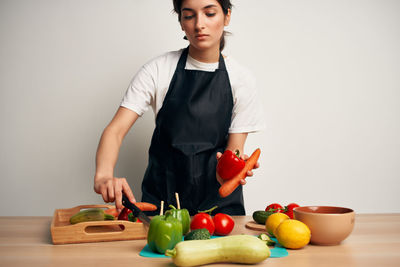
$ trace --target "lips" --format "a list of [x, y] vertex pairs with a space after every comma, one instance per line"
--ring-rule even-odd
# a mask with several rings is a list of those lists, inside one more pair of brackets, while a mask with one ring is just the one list
[[210, 35], [204, 34], [197, 34], [196, 37], [197, 39], [202, 40], [208, 37]]

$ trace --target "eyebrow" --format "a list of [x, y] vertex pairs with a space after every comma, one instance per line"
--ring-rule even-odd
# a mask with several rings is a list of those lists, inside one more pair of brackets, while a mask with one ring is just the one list
[[[208, 9], [209, 8], [216, 7], [216, 5], [210, 4], [212, 5], [208, 5], [204, 7], [202, 8], [204, 9]], [[182, 8], [182, 11], [195, 11], [193, 9], [189, 8]]]

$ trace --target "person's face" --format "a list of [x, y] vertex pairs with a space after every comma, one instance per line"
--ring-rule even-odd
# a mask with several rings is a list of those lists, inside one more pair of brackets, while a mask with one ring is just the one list
[[224, 27], [228, 25], [230, 20], [230, 9], [226, 16], [217, 0], [186, 0], [182, 2], [181, 19], [181, 26], [187, 37], [191, 45], [198, 50], [213, 49], [218, 49], [224, 29]]

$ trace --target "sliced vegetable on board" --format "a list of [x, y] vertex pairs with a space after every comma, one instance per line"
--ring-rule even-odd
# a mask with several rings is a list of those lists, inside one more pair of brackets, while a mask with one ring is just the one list
[[74, 224], [82, 222], [93, 221], [95, 221], [114, 220], [115, 218], [114, 216], [106, 213], [103, 209], [99, 208], [92, 208], [90, 209], [82, 210], [72, 216], [71, 215], [70, 222], [72, 224]]

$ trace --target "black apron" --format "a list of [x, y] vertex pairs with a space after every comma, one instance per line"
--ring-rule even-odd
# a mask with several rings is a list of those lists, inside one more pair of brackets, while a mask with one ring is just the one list
[[[153, 203], [159, 207], [162, 199], [164, 203], [164, 211], [171, 204], [176, 206], [175, 192], [179, 193], [181, 207], [187, 209], [192, 216], [200, 210], [206, 210], [215, 206], [219, 206], [213, 213], [221, 212], [232, 215], [245, 215], [243, 201], [242, 186], [238, 187], [231, 195], [225, 198], [221, 198], [218, 193], [220, 185], [216, 179], [216, 153], [225, 151], [227, 143], [228, 131], [231, 121], [233, 105], [232, 92], [228, 75], [222, 54], [219, 58], [219, 67], [213, 72], [194, 70], [186, 70], [185, 67], [189, 49], [185, 48], [181, 55], [162, 106], [156, 117], [156, 125], [149, 150], [149, 163], [142, 184], [142, 201]], [[149, 215], [154, 215], [159, 212], [150, 212]]]

